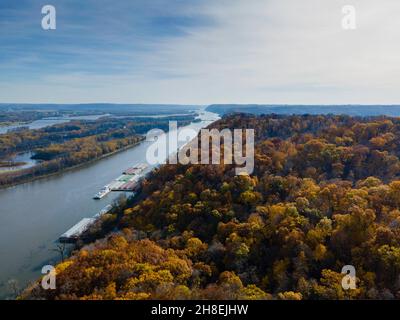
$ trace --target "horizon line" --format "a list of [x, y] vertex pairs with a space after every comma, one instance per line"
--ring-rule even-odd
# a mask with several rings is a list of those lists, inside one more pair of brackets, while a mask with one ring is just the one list
[[133, 106], [146, 105], [151, 106], [151, 105], [174, 106], [213, 106], [213, 105], [220, 106], [260, 106], [264, 107], [271, 106], [391, 106], [400, 107], [400, 103], [396, 104], [373, 103], [369, 104], [355, 103], [345, 104], [347, 103], [335, 104], [325, 104], [327, 103], [319, 104], [311, 104], [303, 103], [295, 104], [273, 103], [219, 103], [203, 104], [181, 103], [139, 103], [141, 102], [133, 103], [125, 103], [103, 102], [67, 103], [56, 103], [58, 102], [50, 103], [49, 102], [43, 103], [33, 103], [25, 102], [21, 103], [15, 102], [0, 102], [0, 106], [3, 105], [25, 105], [29, 106], [40, 105], [45, 105], [49, 106], [54, 105], [64, 106], [72, 105], [76, 106], [99, 105], [110, 105]]

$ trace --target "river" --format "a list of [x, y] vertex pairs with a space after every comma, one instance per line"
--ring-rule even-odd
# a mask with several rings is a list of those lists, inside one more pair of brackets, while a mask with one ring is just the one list
[[0, 167], [0, 173], [2, 173], [2, 171], [11, 171], [25, 169], [35, 166], [39, 161], [37, 160], [32, 159], [33, 153], [31, 152], [25, 152], [16, 155], [8, 160], [13, 161], [11, 162], [20, 163], [18, 162], [24, 163], [23, 165], [19, 165], [7, 167]]
[[[83, 218], [91, 217], [117, 198], [119, 193], [111, 193], [101, 200], [92, 200], [93, 195], [105, 185], [120, 175], [123, 170], [137, 163], [146, 162], [146, 149], [152, 142], [146, 141], [135, 147], [74, 170], [0, 191], [0, 298], [13, 298], [8, 281], [13, 280], [23, 289], [28, 283], [40, 277], [42, 267], [47, 264], [55, 265], [59, 260], [59, 253], [54, 251], [59, 236]], [[208, 112], [200, 112], [201, 122], [191, 123], [188, 127], [199, 130], [219, 118], [217, 114]]]

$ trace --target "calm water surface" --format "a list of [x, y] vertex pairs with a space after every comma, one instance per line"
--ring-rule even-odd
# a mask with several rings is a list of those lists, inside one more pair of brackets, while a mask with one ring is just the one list
[[[8, 283], [10, 279], [16, 280], [22, 289], [30, 281], [37, 279], [41, 274], [41, 268], [46, 264], [55, 264], [59, 258], [59, 254], [53, 250], [56, 246], [56, 241], [61, 234], [85, 217], [91, 217], [118, 197], [119, 193], [111, 193], [101, 200], [93, 200], [92, 196], [102, 187], [120, 175], [124, 169], [140, 162], [146, 162], [146, 150], [151, 142], [144, 142], [138, 146], [99, 161], [87, 166], [65, 173], [0, 191], [0, 298], [10, 297], [10, 291]], [[206, 112], [200, 118], [210, 120], [193, 123], [188, 127], [198, 130], [203, 127], [218, 119], [217, 114]]]

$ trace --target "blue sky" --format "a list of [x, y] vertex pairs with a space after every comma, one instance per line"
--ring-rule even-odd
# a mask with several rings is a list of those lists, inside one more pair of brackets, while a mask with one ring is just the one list
[[[170, 38], [184, 37], [187, 29], [204, 26], [213, 22], [205, 16], [185, 11], [189, 2], [193, 7], [197, 1], [170, 0], [166, 1], [156, 0], [147, 1], [71, 0], [52, 0], [48, 1], [18, 0], [2, 0], [0, 7], [0, 36], [1, 44], [0, 63], [2, 70], [2, 80], [24, 80], [28, 79], [39, 80], [45, 75], [52, 75], [80, 73], [88, 75], [109, 75], [128, 74], [135, 71], [142, 72], [140, 56], [154, 53], [156, 42], [165, 41]], [[53, 31], [44, 31], [41, 27], [41, 7], [46, 4], [52, 4], [57, 10], [57, 29]]]
[[[345, 31], [341, 28], [342, 6], [350, 2], [339, 0], [323, 1], [315, 0], [117, 0], [0, 0], [0, 102], [53, 103], [105, 102], [126, 103], [177, 103], [186, 104], [233, 103], [400, 103], [398, 84], [400, 77], [400, 46], [398, 42], [400, 30], [400, 2], [395, 0], [351, 0], [357, 12], [357, 30]], [[41, 28], [41, 7], [47, 4], [55, 6], [57, 13], [57, 30], [45, 31]]]

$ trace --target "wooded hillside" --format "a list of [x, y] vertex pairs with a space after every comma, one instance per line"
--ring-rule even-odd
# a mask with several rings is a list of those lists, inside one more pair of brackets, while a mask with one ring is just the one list
[[[117, 227], [118, 231], [83, 247], [70, 258], [57, 266], [57, 290], [44, 291], [37, 285], [26, 290], [21, 298], [74, 299], [368, 299], [387, 299], [400, 298], [400, 118], [354, 118], [347, 116], [253, 116], [237, 114], [223, 119], [212, 125], [217, 128], [255, 128], [257, 142], [254, 174], [250, 176], [235, 176], [234, 166], [225, 165], [164, 165], [146, 182], [137, 200], [129, 201], [119, 213], [104, 217], [103, 228]], [[341, 285], [343, 265], [354, 265], [357, 273], [357, 290], [344, 291]]]

